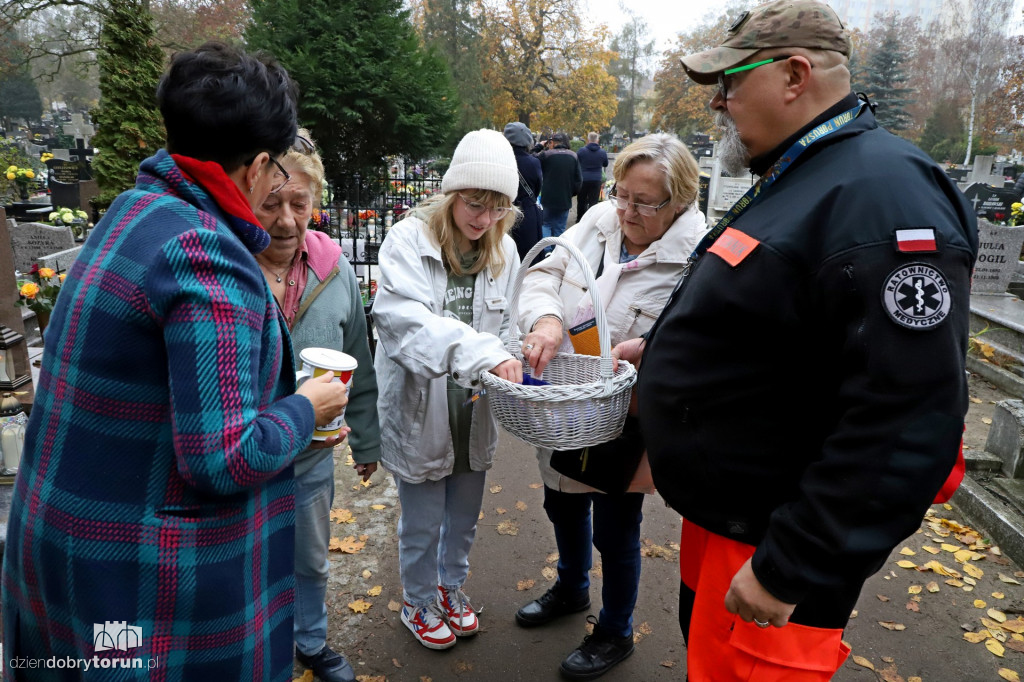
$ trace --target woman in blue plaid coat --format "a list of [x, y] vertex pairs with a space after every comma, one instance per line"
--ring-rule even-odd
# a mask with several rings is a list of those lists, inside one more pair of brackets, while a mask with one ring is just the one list
[[313, 428], [338, 414], [346, 402], [344, 387], [314, 378], [297, 391], [287, 328], [253, 256], [270, 243], [251, 210], [289, 180], [273, 158], [287, 150], [296, 135], [295, 91], [286, 73], [276, 62], [215, 43], [175, 56], [156, 93], [167, 128], [167, 149], [142, 163], [136, 186], [114, 201], [69, 272], [45, 335], [45, 352], [10, 515], [2, 584], [5, 680], [288, 680], [292, 667], [293, 526], [292, 460], [310, 444]]

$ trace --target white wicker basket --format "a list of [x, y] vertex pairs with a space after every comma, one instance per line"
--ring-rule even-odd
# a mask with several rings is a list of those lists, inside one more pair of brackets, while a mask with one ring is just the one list
[[[534, 257], [549, 244], [564, 247], [579, 264], [584, 273], [593, 303], [600, 344], [601, 356], [558, 353], [545, 368], [542, 378], [551, 385], [539, 386], [515, 384], [485, 371], [481, 375], [493, 414], [508, 432], [535, 446], [563, 450], [586, 447], [609, 441], [621, 433], [629, 405], [631, 389], [636, 380], [636, 371], [629, 362], [619, 361], [616, 372], [612, 370], [611, 346], [607, 322], [592, 272], [585, 258], [573, 244], [560, 238], [549, 237], [539, 241], [524, 259], [515, 280], [510, 309], [513, 331], [517, 328], [518, 300], [523, 280]], [[520, 360], [526, 373], [531, 370], [522, 355], [518, 335], [512, 332], [508, 347], [513, 356]]]

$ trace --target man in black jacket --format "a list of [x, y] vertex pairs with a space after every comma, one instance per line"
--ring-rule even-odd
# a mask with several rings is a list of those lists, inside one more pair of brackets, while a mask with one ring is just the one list
[[577, 209], [576, 222], [580, 221], [587, 210], [599, 201], [600, 191], [603, 184], [604, 169], [608, 166], [608, 157], [606, 151], [598, 145], [599, 136], [597, 132], [589, 132], [588, 137], [588, 144], [578, 150], [577, 155], [580, 165], [582, 176], [582, 183], [577, 196]]
[[542, 231], [543, 237], [560, 236], [566, 228], [568, 215], [572, 207], [572, 199], [579, 190], [582, 180], [580, 165], [576, 155], [569, 147], [569, 137], [564, 133], [556, 133], [552, 138], [555, 147], [541, 152], [537, 157], [540, 161], [543, 177], [542, 183], [541, 202], [543, 209], [543, 218]]
[[[829, 680], [850, 652], [840, 639], [865, 579], [881, 567], [894, 547], [914, 531], [956, 462], [967, 404], [965, 369], [971, 272], [977, 249], [976, 221], [968, 203], [942, 170], [918, 149], [878, 127], [870, 106], [850, 91], [849, 36], [831, 7], [811, 0], [778, 0], [741, 15], [722, 46], [681, 59], [688, 75], [698, 83], [720, 86], [710, 103], [725, 130], [719, 147], [726, 165], [747, 167], [761, 179], [711, 233], [647, 339], [638, 383], [639, 413], [657, 490], [684, 517], [681, 568], [680, 620], [688, 643], [687, 671], [690, 682]], [[616, 355], [638, 359], [639, 341], [618, 346]]]

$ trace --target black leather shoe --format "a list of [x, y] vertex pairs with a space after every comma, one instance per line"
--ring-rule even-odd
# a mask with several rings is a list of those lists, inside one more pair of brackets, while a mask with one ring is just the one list
[[516, 612], [515, 617], [518, 624], [523, 627], [531, 627], [545, 624], [559, 617], [588, 609], [591, 605], [589, 594], [585, 592], [575, 598], [566, 598], [558, 589], [558, 583], [537, 599], [525, 605]]
[[597, 678], [631, 655], [634, 651], [633, 634], [622, 637], [611, 635], [601, 630], [594, 617], [590, 616], [587, 620], [595, 625], [593, 634], [586, 636], [581, 645], [568, 656], [560, 665], [560, 672], [564, 678], [571, 680], [589, 680]]
[[312, 656], [307, 656], [297, 649], [295, 651], [296, 660], [303, 666], [312, 670], [315, 677], [324, 682], [355, 682], [354, 671], [344, 656], [335, 652], [325, 645], [320, 652]]

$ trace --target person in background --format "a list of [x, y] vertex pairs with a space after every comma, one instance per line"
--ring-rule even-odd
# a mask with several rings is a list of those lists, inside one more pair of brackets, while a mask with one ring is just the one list
[[581, 220], [588, 209], [598, 203], [602, 186], [604, 182], [604, 170], [608, 165], [608, 157], [606, 151], [598, 145], [599, 136], [597, 132], [589, 132], [587, 138], [589, 142], [576, 153], [580, 164], [582, 181], [577, 197], [577, 223]]
[[[377, 382], [367, 338], [366, 320], [355, 272], [338, 244], [325, 233], [307, 230], [322, 193], [325, 175], [322, 161], [307, 130], [300, 129], [290, 149], [278, 160], [292, 179], [280, 192], [270, 195], [254, 212], [270, 238], [270, 246], [255, 257], [291, 331], [296, 370], [301, 369], [300, 351], [310, 347], [330, 348], [350, 355], [359, 363], [353, 375], [345, 421], [352, 429], [349, 440], [356, 471], [367, 481], [376, 469], [380, 454], [380, 430], [377, 414]], [[331, 535], [330, 511], [335, 497], [334, 454], [331, 449], [310, 447], [295, 460], [295, 569], [296, 591], [294, 630], [296, 659], [324, 682], [354, 682], [355, 673], [344, 656], [332, 650], [326, 643], [328, 613], [325, 602], [329, 570], [328, 548]]]
[[[94, 660], [127, 636], [132, 658], [143, 661], [145, 673], [129, 673], [131, 679], [149, 679], [154, 661], [169, 680], [292, 680], [292, 609], [294, 582], [293, 460], [310, 445], [314, 427], [338, 417], [347, 402], [346, 389], [328, 373], [305, 382], [297, 391], [287, 326], [254, 257], [271, 243], [252, 211], [290, 181], [277, 159], [295, 141], [296, 91], [285, 70], [270, 58], [214, 42], [174, 56], [155, 93], [167, 132], [167, 147], [141, 163], [135, 188], [120, 194], [90, 234], [62, 287], [46, 333], [43, 361], [11, 508], [3, 570], [2, 602], [4, 659]], [[83, 671], [71, 668], [45, 679], [81, 680]], [[339, 443], [345, 432], [322, 445]]]
[[542, 182], [541, 203], [543, 207], [543, 216], [542, 233], [543, 237], [557, 237], [564, 233], [573, 198], [579, 190], [582, 180], [580, 165], [576, 155], [569, 147], [569, 137], [564, 133], [556, 133], [552, 138], [554, 146], [542, 152], [536, 156], [540, 160], [543, 177]]
[[[730, 172], [748, 169], [760, 178], [699, 245], [685, 279], [648, 335], [638, 376], [638, 414], [658, 492], [682, 516], [680, 620], [687, 643], [687, 675], [692, 682], [822, 682], [831, 678], [850, 653], [841, 636], [864, 583], [917, 526], [956, 463], [968, 404], [965, 368], [971, 272], [979, 243], [970, 204], [942, 169], [916, 147], [879, 127], [869, 103], [850, 90], [850, 35], [830, 6], [814, 0], [776, 0], [747, 11], [733, 24], [722, 46], [681, 58], [688, 75], [699, 84], [717, 86], [710, 104], [724, 130], [718, 151]], [[614, 355], [636, 360], [640, 339], [617, 346]], [[805, 406], [795, 427], [793, 405]]]
[[481, 626], [464, 588], [487, 472], [491, 466], [498, 436], [497, 423], [481, 390], [480, 375], [485, 370], [514, 383], [522, 382], [522, 365], [505, 348], [510, 327], [509, 304], [519, 259], [509, 232], [517, 217], [513, 203], [519, 182], [513, 150], [502, 134], [492, 130], [471, 131], [459, 143], [441, 183], [441, 191], [391, 228], [379, 252], [380, 277], [373, 315], [379, 337], [376, 364], [380, 389], [378, 405], [382, 429], [382, 463], [394, 476], [402, 509], [398, 529], [400, 571], [404, 600], [400, 618], [422, 645], [436, 650], [454, 646], [457, 637], [475, 635]]
[[519, 176], [518, 192], [514, 204], [520, 211], [521, 217], [512, 230], [511, 234], [516, 244], [520, 259], [524, 259], [528, 252], [541, 238], [542, 211], [536, 202], [542, 187], [542, 174], [540, 162], [528, 152], [528, 148], [533, 144], [532, 132], [522, 122], [510, 122], [505, 126], [503, 134], [513, 148]]
[[[650, 134], [627, 147], [617, 156], [613, 169], [616, 186], [611, 200], [597, 205], [562, 236], [580, 250], [594, 274], [614, 344], [645, 333], [656, 319], [679, 278], [692, 251], [707, 229], [705, 218], [697, 207], [698, 167], [692, 155], [678, 139], [668, 134]], [[558, 551], [558, 579], [552, 588], [517, 611], [516, 620], [521, 627], [537, 626], [590, 607], [589, 584], [593, 545], [602, 553], [602, 608], [593, 633], [559, 665], [562, 675], [570, 679], [592, 679], [606, 672], [633, 652], [632, 614], [638, 596], [640, 573], [640, 533], [644, 492], [654, 491], [640, 486], [621, 493], [602, 493], [551, 468], [552, 450], [540, 447], [537, 452], [544, 489], [544, 508], [553, 525]], [[580, 264], [563, 247], [556, 247], [551, 255], [532, 268], [524, 280], [520, 301], [520, 327], [528, 332], [522, 352], [538, 377], [557, 351], [574, 352], [567, 330], [594, 319], [594, 311]]]

